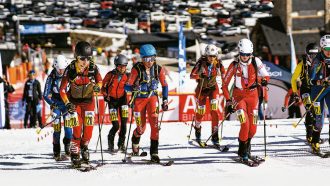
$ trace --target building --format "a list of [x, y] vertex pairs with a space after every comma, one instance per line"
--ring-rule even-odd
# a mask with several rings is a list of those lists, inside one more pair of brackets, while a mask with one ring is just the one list
[[275, 63], [290, 69], [291, 52], [290, 51], [290, 39], [289, 34], [291, 29], [297, 57], [300, 57], [305, 54], [305, 46], [311, 42], [319, 42], [320, 37], [326, 33], [330, 33], [330, 0], [273, 0], [274, 8], [272, 13], [274, 17], [260, 18], [251, 33], [251, 38], [255, 46], [256, 55], [260, 56], [265, 60], [271, 61]]

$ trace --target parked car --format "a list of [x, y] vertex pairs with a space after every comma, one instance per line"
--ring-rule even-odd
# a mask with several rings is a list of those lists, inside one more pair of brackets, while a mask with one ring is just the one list
[[204, 24], [211, 25], [215, 25], [217, 23], [217, 19], [212, 17], [203, 17], [201, 22]]
[[165, 19], [165, 14], [162, 12], [151, 12], [150, 17], [151, 21], [160, 21]]
[[230, 28], [223, 30], [218, 34], [221, 36], [227, 36], [240, 34], [240, 29], [237, 27], [230, 27]]

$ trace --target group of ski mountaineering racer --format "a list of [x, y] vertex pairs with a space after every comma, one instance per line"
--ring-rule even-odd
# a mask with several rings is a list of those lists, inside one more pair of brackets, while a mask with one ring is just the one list
[[[93, 61], [92, 54], [93, 47], [87, 42], [81, 41], [75, 47], [75, 58], [71, 63], [62, 55], [58, 55], [54, 62], [54, 69], [49, 75], [46, 82], [44, 94], [44, 99], [51, 106], [54, 132], [53, 137], [53, 154], [55, 160], [61, 161], [61, 117], [64, 121], [64, 134], [63, 142], [66, 156], [71, 157], [72, 165], [78, 167], [83, 163], [89, 163], [89, 154], [88, 145], [92, 137], [94, 122], [94, 112], [99, 93], [102, 94], [107, 105], [112, 126], [107, 137], [108, 141], [108, 148], [109, 152], [115, 152], [115, 135], [120, 128], [117, 145], [118, 149], [126, 153], [127, 149], [125, 143], [127, 130], [126, 126], [129, 118], [134, 119], [136, 126], [131, 137], [132, 156], [139, 155], [139, 147], [140, 137], [145, 133], [147, 114], [151, 129], [150, 140], [150, 152], [151, 162], [159, 163], [160, 159], [158, 155], [159, 137], [159, 111], [168, 111], [168, 86], [165, 76], [165, 69], [156, 63], [157, 52], [154, 46], [150, 44], [145, 44], [140, 47], [141, 62], [134, 64], [130, 74], [125, 73], [128, 61], [125, 55], [119, 54], [114, 58], [115, 69], [107, 73], [103, 80], [96, 65]], [[258, 113], [260, 108], [260, 96], [265, 100], [265, 91], [260, 95], [260, 88], [266, 90], [270, 77], [262, 61], [257, 57], [253, 56], [253, 43], [248, 39], [241, 39], [238, 44], [239, 54], [226, 71], [219, 57], [219, 50], [213, 43], [206, 46], [205, 53], [197, 62], [189, 77], [197, 81], [195, 92], [197, 106], [195, 110], [194, 125], [196, 142], [201, 143], [202, 119], [206, 112], [206, 101], [209, 101], [211, 118], [211, 141], [215, 147], [220, 147], [219, 128], [231, 113], [236, 113], [238, 119], [241, 124], [238, 139], [239, 143], [238, 154], [242, 162], [250, 160], [251, 142], [257, 130]], [[324, 35], [320, 41], [321, 51], [316, 43], [306, 45], [306, 55], [298, 64], [292, 78], [292, 89], [295, 103], [302, 100], [307, 111], [305, 115], [306, 138], [315, 153], [320, 152], [320, 135], [324, 121], [324, 102], [330, 105], [330, 50], [330, 35]], [[220, 114], [219, 94], [222, 90], [226, 102], [226, 114]], [[229, 85], [233, 77], [233, 83], [232, 96]], [[221, 77], [222, 87], [216, 81], [217, 77]], [[162, 87], [162, 93], [157, 92], [160, 83]], [[128, 114], [130, 109], [133, 115]], [[131, 94], [130, 99], [127, 93]]]

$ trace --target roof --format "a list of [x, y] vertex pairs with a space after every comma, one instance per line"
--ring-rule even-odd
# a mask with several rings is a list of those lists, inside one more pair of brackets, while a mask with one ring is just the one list
[[[259, 19], [259, 22], [261, 26], [262, 31], [266, 39], [268, 45], [270, 49], [272, 55], [280, 55], [278, 56], [290, 55], [290, 39], [286, 32], [282, 23], [279, 17], [266, 17], [268, 18], [263, 18]], [[295, 46], [296, 53], [297, 55], [301, 55], [305, 53], [305, 48], [308, 43], [314, 42], [318, 43], [318, 42], [320, 38], [320, 34], [318, 33], [301, 33], [297, 34], [293, 34], [293, 38]]]

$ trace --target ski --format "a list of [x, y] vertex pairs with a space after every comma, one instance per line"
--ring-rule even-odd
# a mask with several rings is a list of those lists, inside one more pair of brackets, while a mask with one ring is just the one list
[[245, 161], [240, 157], [236, 157], [232, 159], [234, 160], [234, 161], [248, 166], [251, 167], [257, 167], [261, 164], [256, 162], [255, 162], [251, 160], [247, 160]]
[[[199, 145], [199, 147], [204, 148], [208, 145], [204, 142], [199, 140], [193, 139], [191, 139]], [[189, 142], [190, 144], [193, 142]]]
[[320, 152], [315, 152], [311, 151], [311, 153], [322, 158], [329, 158], [330, 156], [330, 152], [324, 152], [318, 151]]
[[265, 162], [265, 159], [258, 156], [256, 156], [248, 155], [248, 158], [254, 162], [261, 164], [261, 163]]
[[165, 161], [155, 162], [150, 160], [142, 159], [142, 161], [146, 162], [148, 164], [154, 164], [158, 165], [156, 164], [163, 166], [170, 166], [174, 164], [174, 162], [175, 161], [171, 160], [164, 162]]
[[229, 147], [227, 146], [221, 147], [221, 145], [219, 144], [214, 144], [209, 146], [209, 147], [216, 149], [222, 152], [228, 152], [229, 151]]
[[95, 166], [88, 164], [82, 164], [79, 166], [71, 165], [71, 169], [72, 168], [81, 172], [88, 172], [93, 170], [97, 170], [97, 166]]

